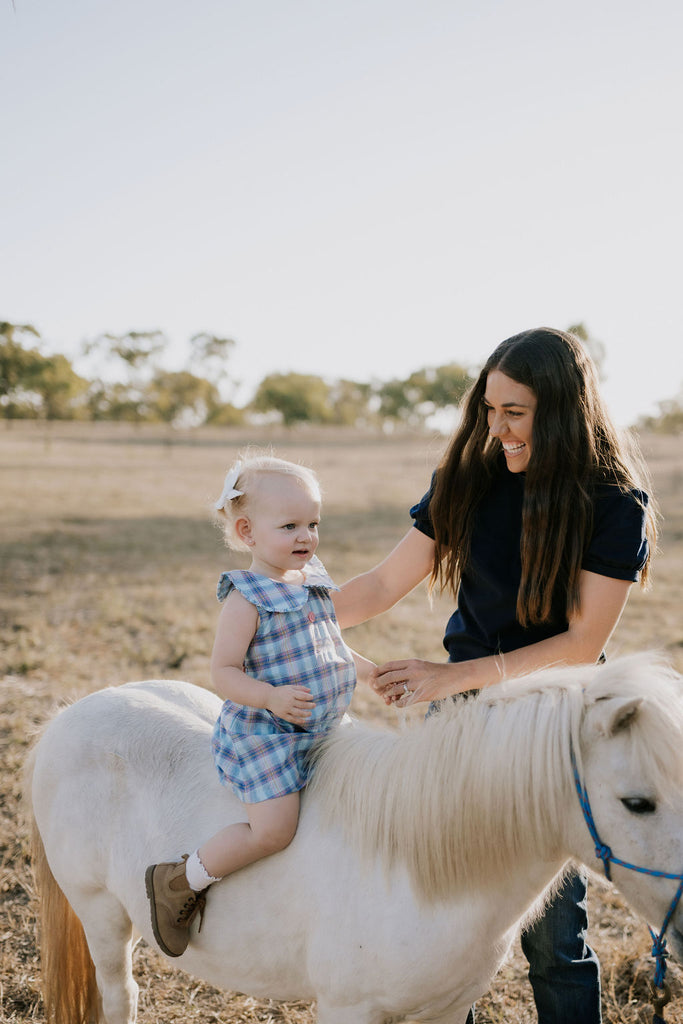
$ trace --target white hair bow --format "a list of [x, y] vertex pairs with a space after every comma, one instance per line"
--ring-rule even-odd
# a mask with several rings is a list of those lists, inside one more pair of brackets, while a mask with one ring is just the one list
[[245, 492], [235, 489], [235, 485], [239, 477], [242, 467], [241, 463], [237, 461], [230, 469], [226, 475], [221, 496], [215, 503], [216, 510], [224, 510], [227, 502], [236, 497], [240, 496]]

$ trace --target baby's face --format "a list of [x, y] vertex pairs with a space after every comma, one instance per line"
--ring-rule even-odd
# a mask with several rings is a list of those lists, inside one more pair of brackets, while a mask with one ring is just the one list
[[311, 492], [307, 485], [298, 478], [281, 474], [269, 474], [259, 479], [247, 511], [248, 528], [244, 538], [252, 554], [252, 569], [274, 578], [283, 578], [293, 570], [300, 570], [310, 561], [319, 544], [318, 529], [321, 505], [319, 494]]

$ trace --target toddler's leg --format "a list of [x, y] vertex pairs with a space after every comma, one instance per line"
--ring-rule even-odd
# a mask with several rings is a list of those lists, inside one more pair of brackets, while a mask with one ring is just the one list
[[151, 865], [146, 871], [146, 890], [150, 901], [153, 933], [161, 949], [169, 956], [180, 956], [186, 949], [190, 936], [190, 926], [197, 913], [203, 913], [206, 887], [223, 877], [262, 858], [285, 848], [294, 836], [298, 822], [299, 796], [297, 792], [259, 803], [245, 805], [249, 821], [236, 823], [223, 829], [188, 857], [179, 862]]
[[202, 845], [196, 852], [208, 875], [220, 878], [265, 857], [284, 849], [294, 837], [298, 822], [300, 794], [297, 792], [258, 803], [244, 805], [249, 819], [248, 823], [241, 822], [228, 826]]

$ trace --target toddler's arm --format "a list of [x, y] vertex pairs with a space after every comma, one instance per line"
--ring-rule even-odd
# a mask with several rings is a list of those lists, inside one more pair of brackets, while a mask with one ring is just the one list
[[374, 671], [377, 667], [375, 663], [364, 657], [354, 650], [349, 648], [353, 657], [356, 669], [357, 678], [359, 682], [369, 685], [374, 681]]
[[214, 688], [220, 697], [245, 706], [267, 709], [278, 717], [297, 725], [304, 725], [310, 717], [314, 704], [308, 688], [295, 685], [275, 686], [244, 673], [244, 658], [258, 626], [258, 610], [236, 590], [232, 590], [224, 602], [219, 616], [211, 660], [211, 676]]

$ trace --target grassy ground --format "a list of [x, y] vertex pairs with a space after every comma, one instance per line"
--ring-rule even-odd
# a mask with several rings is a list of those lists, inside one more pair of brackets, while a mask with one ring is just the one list
[[[208, 686], [208, 660], [217, 610], [213, 595], [218, 572], [242, 562], [226, 550], [208, 512], [228, 465], [245, 441], [264, 439], [233, 431], [206, 431], [188, 436], [123, 426], [3, 424], [0, 429], [0, 727], [2, 758], [0, 778], [0, 1024], [43, 1020], [39, 989], [34, 895], [27, 862], [27, 839], [20, 812], [20, 768], [33, 734], [61, 703], [110, 684], [151, 677], [180, 678]], [[301, 432], [270, 436], [278, 455], [304, 460], [319, 472], [325, 493], [320, 554], [332, 575], [341, 581], [367, 568], [386, 554], [408, 527], [407, 508], [423, 493], [443, 442], [440, 438]], [[634, 592], [609, 650], [612, 655], [645, 648], [660, 648], [683, 671], [683, 632], [679, 611], [683, 594], [683, 460], [677, 438], [650, 438], [643, 441], [664, 515], [662, 543], [651, 593]], [[276, 1022], [310, 1024], [314, 1018], [307, 1004], [267, 1004], [235, 994], [220, 993], [172, 968], [154, 950], [140, 942], [134, 961], [141, 990], [140, 1021]], [[606, 883], [595, 882], [591, 898], [591, 939], [603, 963], [605, 1021], [631, 1024], [652, 1020], [645, 1001], [646, 979], [652, 975], [647, 931]], [[349, 643], [378, 662], [407, 654], [442, 660], [441, 635], [451, 602], [439, 597], [431, 609], [420, 587], [393, 611], [348, 633]], [[478, 1023], [529, 1024], [536, 1019], [522, 957], [517, 948], [478, 1010]], [[352, 707], [360, 717], [395, 720], [394, 714], [359, 690]], [[675, 998], [669, 1012], [670, 1020], [683, 1020], [683, 989], [679, 968], [669, 970]]]

